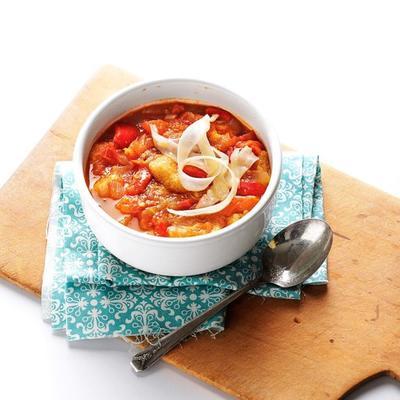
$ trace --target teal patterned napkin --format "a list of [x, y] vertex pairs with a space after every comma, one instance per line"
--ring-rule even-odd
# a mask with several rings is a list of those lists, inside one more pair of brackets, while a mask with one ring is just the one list
[[[44, 318], [50, 322], [53, 330], [65, 330], [68, 340], [124, 336], [138, 336], [145, 337], [162, 335], [179, 327], [255, 277], [261, 271], [260, 256], [265, 245], [275, 234], [291, 223], [304, 218], [323, 218], [323, 202], [320, 167], [317, 156], [306, 156], [294, 153], [286, 153], [283, 158], [282, 178], [278, 189], [276, 205], [269, 225], [256, 246], [245, 255], [228, 266], [206, 274], [186, 277], [172, 277], [150, 274], [129, 266], [109, 253], [98, 241], [88, 226], [82, 209], [79, 195], [75, 187], [71, 162], [57, 162], [55, 169], [54, 186], [47, 235], [47, 249], [42, 291], [42, 306]], [[300, 299], [301, 288], [282, 289], [272, 285], [264, 285], [251, 293], [261, 296], [290, 299]], [[224, 329], [224, 313], [222, 312], [207, 321], [199, 329], [216, 333]], [[305, 284], [327, 284], [327, 266], [325, 261], [316, 273]]]

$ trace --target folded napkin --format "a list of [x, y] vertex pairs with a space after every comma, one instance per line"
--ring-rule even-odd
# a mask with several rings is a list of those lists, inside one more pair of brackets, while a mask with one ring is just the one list
[[[58, 162], [55, 167], [54, 184], [47, 234], [47, 248], [42, 290], [42, 303], [43, 317], [50, 322], [53, 330], [65, 330], [68, 340], [123, 336], [149, 337], [162, 335], [179, 327], [258, 275], [261, 268], [261, 255], [266, 243], [283, 228], [296, 221], [306, 218], [323, 218], [323, 201], [320, 166], [317, 156], [308, 156], [288, 152], [283, 158], [282, 178], [277, 193], [277, 198], [271, 221], [257, 245], [244, 256], [227, 266], [212, 272], [200, 275], [183, 277], [172, 277], [150, 274], [129, 266], [109, 253], [98, 241], [88, 226], [82, 209], [79, 195], [75, 187], [71, 162]], [[285, 289], [272, 285], [263, 285], [251, 293], [259, 296], [290, 299], [300, 299], [301, 287]], [[224, 329], [224, 312], [221, 312], [203, 324], [198, 330], [207, 330], [216, 333]], [[319, 269], [305, 284], [327, 284], [327, 265], [325, 261]]]

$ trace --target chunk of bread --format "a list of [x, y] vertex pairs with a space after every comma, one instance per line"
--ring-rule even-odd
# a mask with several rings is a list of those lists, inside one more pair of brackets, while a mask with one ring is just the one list
[[169, 191], [177, 193], [186, 193], [187, 191], [182, 185], [180, 181], [177, 169], [177, 164], [174, 160], [169, 157], [165, 155], [161, 155], [149, 163], [149, 167], [150, 171], [156, 180], [165, 186]]

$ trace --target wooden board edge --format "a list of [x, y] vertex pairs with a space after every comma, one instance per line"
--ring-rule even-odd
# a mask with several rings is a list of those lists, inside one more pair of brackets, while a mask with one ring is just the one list
[[379, 371], [367, 377], [346, 390], [339, 398], [338, 400], [346, 400], [347, 395], [348, 396], [365, 384], [377, 378], [384, 377], [389, 377], [395, 380], [396, 381], [400, 382], [400, 375], [398, 375], [394, 372], [390, 370], [382, 370], [384, 371]]
[[10, 283], [23, 290], [27, 291], [27, 292], [32, 294], [39, 298], [41, 297], [41, 290], [38, 291], [36, 288], [25, 285], [10, 276], [0, 269], [0, 279], [2, 279], [5, 281]]

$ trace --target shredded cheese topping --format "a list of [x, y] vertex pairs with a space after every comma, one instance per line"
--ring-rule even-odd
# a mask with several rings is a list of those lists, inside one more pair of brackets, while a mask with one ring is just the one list
[[[179, 178], [184, 188], [189, 191], [201, 191], [208, 188], [207, 192], [202, 196], [195, 209], [185, 210], [179, 210], [167, 209], [170, 213], [181, 216], [194, 216], [217, 213], [228, 206], [236, 194], [240, 179], [243, 175], [258, 159], [249, 147], [237, 148], [233, 151], [229, 160], [228, 156], [211, 145], [208, 140], [207, 133], [210, 128], [210, 123], [217, 119], [219, 115], [204, 116], [187, 127], [179, 140], [167, 138], [159, 134], [157, 128], [154, 124], [150, 124], [151, 134], [156, 147], [161, 153], [170, 157], [177, 162]], [[198, 178], [188, 175], [183, 170], [186, 165], [196, 166], [208, 173], [206, 178]]]

